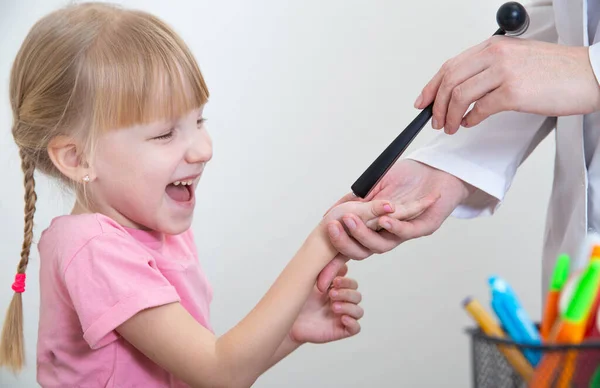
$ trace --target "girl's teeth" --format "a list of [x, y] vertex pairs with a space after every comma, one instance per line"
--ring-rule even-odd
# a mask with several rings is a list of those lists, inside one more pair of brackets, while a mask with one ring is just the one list
[[172, 184], [176, 186], [181, 184], [182, 185], [191, 185], [193, 184], [193, 180], [188, 180], [190, 181], [176, 181]]

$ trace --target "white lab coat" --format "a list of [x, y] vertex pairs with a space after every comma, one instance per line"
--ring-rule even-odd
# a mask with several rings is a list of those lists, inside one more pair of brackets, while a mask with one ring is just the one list
[[[407, 156], [452, 174], [469, 183], [479, 189], [453, 212], [453, 216], [465, 218], [491, 214], [496, 210], [510, 186], [518, 167], [544, 138], [554, 130], [556, 149], [554, 180], [548, 210], [543, 252], [542, 275], [543, 290], [547, 290], [548, 283], [557, 255], [564, 252], [574, 257], [579, 255], [579, 249], [587, 231], [587, 210], [588, 202], [586, 166], [584, 157], [583, 116], [577, 115], [556, 118], [515, 112], [502, 112], [488, 118], [474, 128], [459, 130], [457, 134], [451, 136], [440, 133], [431, 143]], [[552, 1], [535, 1], [526, 5], [531, 21], [530, 27], [522, 38], [538, 40], [574, 46], [587, 46], [586, 0], [556, 0]]]

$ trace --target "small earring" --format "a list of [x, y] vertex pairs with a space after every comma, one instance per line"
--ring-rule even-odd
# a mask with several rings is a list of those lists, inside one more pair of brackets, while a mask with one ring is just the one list
[[83, 180], [86, 184], [87, 183], [90, 181], [89, 175], [85, 175], [83, 178]]

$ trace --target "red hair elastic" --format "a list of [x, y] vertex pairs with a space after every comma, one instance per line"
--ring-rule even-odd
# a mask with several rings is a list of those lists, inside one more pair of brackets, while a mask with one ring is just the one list
[[23, 273], [19, 273], [15, 276], [15, 280], [12, 286], [12, 289], [17, 293], [23, 293], [25, 290], [25, 285], [26, 275]]

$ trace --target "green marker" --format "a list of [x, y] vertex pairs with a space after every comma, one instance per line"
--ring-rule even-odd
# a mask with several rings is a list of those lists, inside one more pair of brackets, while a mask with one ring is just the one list
[[592, 261], [582, 276], [569, 304], [563, 316], [564, 319], [571, 323], [581, 324], [585, 325], [585, 320], [587, 319], [597, 292], [600, 281], [600, 261]]
[[561, 291], [565, 284], [569, 276], [570, 258], [567, 254], [563, 254], [558, 257], [556, 262], [550, 286], [550, 291]]
[[600, 367], [598, 367], [595, 371], [591, 379], [590, 383], [589, 388], [600, 388]]

